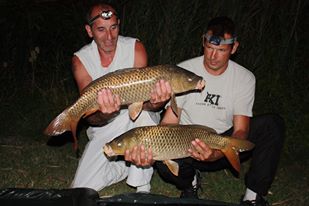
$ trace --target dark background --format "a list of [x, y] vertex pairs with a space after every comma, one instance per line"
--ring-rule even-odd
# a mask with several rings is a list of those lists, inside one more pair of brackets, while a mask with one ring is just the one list
[[[213, 17], [220, 15], [226, 15], [232, 18], [236, 23], [240, 47], [233, 59], [253, 72], [257, 78], [256, 98], [254, 108], [254, 114], [268, 113], [273, 112], [281, 114], [285, 120], [287, 128], [284, 154], [295, 161], [301, 159], [308, 163], [308, 149], [309, 145], [308, 134], [309, 119], [308, 106], [308, 33], [308, 1], [302, 0], [285, 1], [271, 0], [122, 0], [117, 1], [121, 7], [121, 35], [136, 37], [143, 42], [147, 50], [149, 59], [149, 65], [154, 65], [167, 63], [174, 64], [189, 58], [202, 54], [201, 36], [209, 20]], [[5, 1], [1, 0], [0, 5], [0, 69], [1, 73], [0, 78], [0, 140], [15, 137], [30, 137], [34, 140], [41, 140], [43, 136], [42, 131], [55, 116], [67, 106], [73, 102], [78, 95], [77, 89], [71, 71], [71, 58], [73, 53], [90, 41], [84, 29], [84, 16], [86, 5], [90, 2], [85, 0], [43, 0]]]

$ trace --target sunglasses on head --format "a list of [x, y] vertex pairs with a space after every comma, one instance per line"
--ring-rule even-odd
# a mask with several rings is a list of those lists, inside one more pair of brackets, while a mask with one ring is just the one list
[[216, 45], [231, 44], [232, 44], [238, 39], [235, 37], [228, 39], [224, 39], [218, 36], [211, 35], [205, 34], [202, 36], [203, 40], [204, 43], [206, 39], [209, 43]]

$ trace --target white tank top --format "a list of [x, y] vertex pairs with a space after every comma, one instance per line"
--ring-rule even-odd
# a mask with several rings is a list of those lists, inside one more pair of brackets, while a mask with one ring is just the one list
[[112, 62], [108, 67], [102, 67], [100, 59], [97, 45], [94, 40], [89, 44], [80, 49], [78, 52], [74, 53], [80, 60], [82, 62], [91, 78], [94, 80], [108, 73], [124, 68], [128, 68], [133, 67], [134, 63], [134, 55], [135, 45], [136, 39], [134, 38], [119, 36], [117, 44], [116, 52]]
[[[78, 57], [85, 67], [88, 73], [91, 77], [93, 81], [94, 80], [108, 73], [124, 68], [130, 68], [134, 66], [134, 62], [135, 46], [136, 39], [135, 38], [119, 36], [118, 39], [115, 55], [111, 64], [107, 67], [102, 67], [97, 46], [97, 44], [93, 41], [89, 44], [85, 46], [75, 53], [74, 54]], [[157, 124], [159, 115], [153, 115], [152, 113], [150, 118], [149, 112], [143, 111], [136, 121], [134, 122], [129, 118], [128, 109], [122, 109], [117, 117], [113, 121], [106, 125], [101, 127], [89, 127], [87, 130], [87, 134], [90, 140], [96, 137], [100, 138], [104, 138], [106, 143], [110, 141], [117, 136], [125, 132], [134, 127], [140, 126]]]

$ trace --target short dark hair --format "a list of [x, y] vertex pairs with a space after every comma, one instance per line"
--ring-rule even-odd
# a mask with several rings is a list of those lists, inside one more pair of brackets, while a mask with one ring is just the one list
[[233, 21], [233, 20], [226, 16], [219, 16], [221, 17], [216, 17], [210, 20], [207, 27], [207, 31], [205, 32], [211, 31], [214, 33], [211, 35], [222, 37], [224, 38], [224, 34], [226, 34], [226, 33], [231, 35], [234, 37], [236, 36], [235, 29], [235, 25]]
[[95, 7], [100, 6], [104, 7], [102, 6], [108, 6], [112, 7], [115, 11], [117, 15], [118, 20], [120, 18], [119, 15], [119, 5], [117, 4], [112, 0], [96, 0], [94, 1], [93, 1], [89, 4], [87, 8], [88, 8], [86, 13], [85, 22], [87, 24], [89, 23], [91, 19], [91, 15], [92, 11], [94, 8]]

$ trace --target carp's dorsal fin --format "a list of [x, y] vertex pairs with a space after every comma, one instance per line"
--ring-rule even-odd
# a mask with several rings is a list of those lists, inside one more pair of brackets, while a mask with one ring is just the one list
[[226, 148], [222, 149], [222, 151], [234, 169], [239, 173], [240, 171], [240, 162], [238, 154], [238, 150], [237, 152], [236, 150], [230, 143]]
[[164, 162], [172, 173], [176, 176], [178, 176], [179, 171], [179, 167], [178, 163], [172, 160], [165, 160], [162, 162]]
[[130, 117], [133, 121], [136, 120], [140, 113], [141, 113], [143, 105], [143, 102], [136, 102], [134, 103], [133, 103], [128, 106], [129, 114]]
[[176, 100], [175, 95], [176, 94], [172, 93], [171, 98], [171, 105], [170, 103], [173, 112], [178, 116], [178, 109]]

